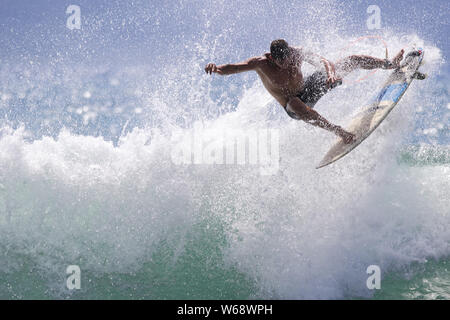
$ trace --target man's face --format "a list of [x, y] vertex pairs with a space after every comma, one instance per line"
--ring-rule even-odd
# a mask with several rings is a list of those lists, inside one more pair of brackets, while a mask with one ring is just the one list
[[282, 69], [288, 69], [292, 61], [292, 57], [291, 53], [288, 53], [286, 57], [284, 59], [280, 60], [274, 60], [275, 64]]

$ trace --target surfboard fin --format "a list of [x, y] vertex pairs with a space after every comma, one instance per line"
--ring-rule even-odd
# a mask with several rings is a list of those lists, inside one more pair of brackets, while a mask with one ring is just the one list
[[416, 71], [413, 76], [413, 78], [418, 80], [422, 80], [426, 79], [428, 75], [424, 73], [422, 73], [418, 71]]

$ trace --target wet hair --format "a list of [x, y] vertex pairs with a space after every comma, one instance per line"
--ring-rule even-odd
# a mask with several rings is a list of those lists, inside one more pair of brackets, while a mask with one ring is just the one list
[[270, 50], [272, 58], [278, 61], [282, 61], [288, 56], [289, 52], [289, 47], [287, 42], [283, 39], [279, 39], [271, 42]]

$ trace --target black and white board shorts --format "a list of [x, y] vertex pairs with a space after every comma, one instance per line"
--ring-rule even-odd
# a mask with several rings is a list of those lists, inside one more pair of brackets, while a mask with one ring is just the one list
[[[313, 108], [320, 98], [328, 92], [334, 88], [343, 83], [340, 81], [336, 82], [335, 85], [328, 89], [327, 79], [328, 79], [326, 72], [322, 71], [317, 71], [307, 77], [304, 84], [303, 89], [296, 95], [300, 100], [310, 107]], [[291, 110], [290, 109], [289, 103], [286, 108], [286, 111], [290, 117], [294, 119], [299, 120], [299, 118], [296, 113]]]

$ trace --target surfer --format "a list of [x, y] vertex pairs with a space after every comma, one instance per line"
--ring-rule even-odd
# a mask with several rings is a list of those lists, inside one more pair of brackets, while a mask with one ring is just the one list
[[[308, 50], [298, 47], [289, 46], [285, 40], [279, 39], [271, 42], [270, 53], [266, 53], [261, 56], [253, 57], [243, 62], [216, 66], [213, 62], [205, 66], [205, 72], [211, 74], [228, 75], [252, 70], [256, 71], [269, 93], [280, 103], [291, 118], [301, 120], [332, 132], [342, 138], [345, 143], [352, 143], [355, 138], [354, 134], [346, 131], [341, 127], [331, 123], [312, 108], [321, 97], [342, 82], [342, 78], [354, 70], [359, 69], [392, 69], [397, 68], [403, 57], [404, 50], [400, 51], [392, 60], [378, 58], [362, 55], [352, 55], [344, 58], [334, 63]], [[319, 70], [304, 79], [300, 68], [304, 60]]]

